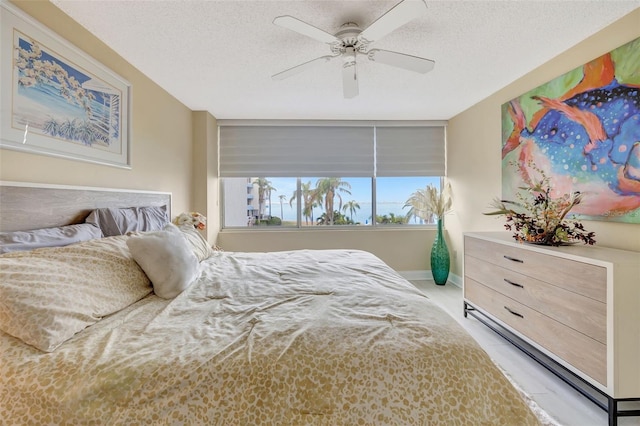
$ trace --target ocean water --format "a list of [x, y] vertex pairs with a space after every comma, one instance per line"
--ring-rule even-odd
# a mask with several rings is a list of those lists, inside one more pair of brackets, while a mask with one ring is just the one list
[[[83, 121], [88, 119], [86, 112], [78, 103], [69, 102], [59, 95], [61, 84], [54, 82], [47, 84], [40, 84], [28, 87], [19, 86], [14, 100], [12, 114], [12, 125], [18, 128], [24, 128], [28, 123], [30, 132], [56, 140], [61, 140], [79, 145], [84, 145], [79, 141], [64, 138], [58, 135], [53, 138], [43, 130], [46, 121], [53, 119], [61, 123], [66, 120], [72, 121], [76, 120]], [[94, 116], [101, 115], [108, 123], [109, 108], [100, 102], [102, 98], [100, 92], [91, 91], [95, 97], [90, 103]], [[98, 146], [102, 150], [114, 153], [119, 153], [121, 148], [120, 140], [112, 135], [108, 145], [96, 141], [94, 146]], [[110, 123], [114, 126], [118, 127], [119, 123]], [[120, 109], [113, 118], [115, 121]]]
[[[271, 216], [278, 217], [285, 221], [291, 221], [295, 222], [297, 217], [297, 206], [295, 203], [291, 206], [286, 202], [282, 203], [274, 202], [271, 208]], [[410, 208], [404, 208], [404, 203], [382, 202], [377, 204], [377, 216], [385, 215], [389, 216], [392, 212], [396, 217], [405, 216]], [[369, 224], [372, 220], [372, 202], [358, 202], [360, 208], [355, 211], [353, 215], [353, 220], [358, 223]], [[314, 221], [323, 214], [324, 210], [319, 208], [315, 208], [313, 217]], [[351, 213], [347, 208], [347, 211], [342, 210], [342, 213], [351, 218]], [[412, 219], [411, 223], [420, 223], [420, 220]], [[265, 211], [269, 215], [269, 208], [267, 203]], [[301, 221], [304, 223], [304, 216]]]

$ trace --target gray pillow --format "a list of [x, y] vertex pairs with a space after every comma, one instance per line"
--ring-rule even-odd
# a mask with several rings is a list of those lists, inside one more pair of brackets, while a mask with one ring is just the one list
[[46, 247], [60, 247], [69, 245], [75, 243], [103, 237], [99, 227], [86, 223], [50, 228], [45, 228], [27, 231], [0, 232], [0, 253], [6, 253], [16, 251], [26, 251]]
[[85, 222], [93, 224], [101, 229], [104, 237], [123, 235], [129, 232], [141, 232], [161, 230], [168, 222], [167, 206], [146, 206], [144, 207], [112, 208], [102, 208], [96, 209], [86, 218]]

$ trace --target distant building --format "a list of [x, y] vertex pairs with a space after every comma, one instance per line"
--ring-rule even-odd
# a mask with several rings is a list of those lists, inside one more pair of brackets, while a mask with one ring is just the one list
[[227, 227], [239, 227], [250, 226], [254, 223], [259, 213], [258, 187], [252, 183], [255, 178], [224, 178], [224, 225]]

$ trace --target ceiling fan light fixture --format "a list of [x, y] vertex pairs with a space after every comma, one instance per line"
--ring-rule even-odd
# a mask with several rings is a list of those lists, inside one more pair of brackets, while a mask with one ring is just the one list
[[356, 59], [356, 51], [354, 47], [346, 47], [344, 53], [342, 54], [343, 64], [344, 67], [351, 66], [352, 64], [355, 65]]
[[342, 55], [343, 61], [342, 73], [343, 81], [343, 96], [348, 99], [357, 96], [359, 92], [357, 77], [356, 50], [352, 47], [347, 47]]
[[343, 55], [344, 61], [342, 65], [342, 92], [343, 96], [347, 99], [355, 98], [359, 94], [358, 83], [358, 79], [357, 66], [355, 56], [355, 52], [354, 50], [352, 59], [345, 59], [348, 57]]

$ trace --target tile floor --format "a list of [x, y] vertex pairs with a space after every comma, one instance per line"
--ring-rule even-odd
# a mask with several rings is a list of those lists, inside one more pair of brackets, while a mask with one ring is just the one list
[[[470, 316], [464, 319], [462, 289], [450, 282], [443, 286], [436, 286], [432, 280], [416, 281], [410, 281], [459, 322], [478, 342], [498, 365], [502, 367], [519, 386], [544, 410], [563, 426], [608, 426], [607, 413], [601, 409], [514, 346], [474, 318]], [[618, 422], [619, 426], [633, 426], [640, 425], [640, 417], [620, 417]], [[629, 408], [640, 408], [637, 405]]]

